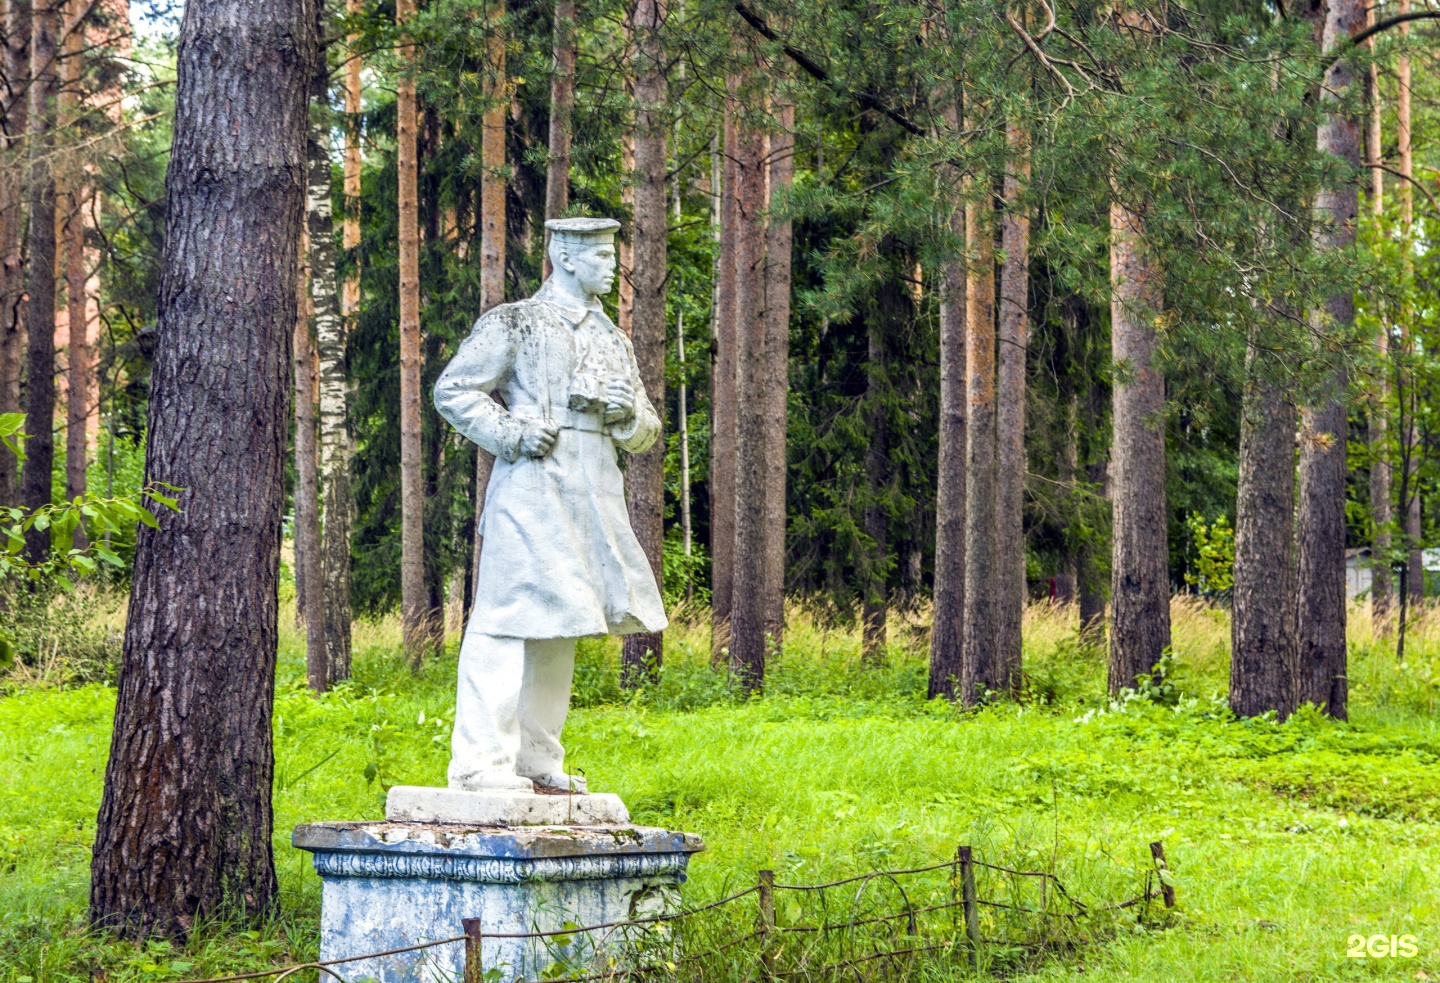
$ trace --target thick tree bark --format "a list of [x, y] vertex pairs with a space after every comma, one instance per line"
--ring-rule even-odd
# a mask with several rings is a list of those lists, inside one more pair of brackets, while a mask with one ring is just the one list
[[[546, 220], [562, 217], [568, 206], [577, 39], [576, 28], [576, 6], [573, 0], [554, 0], [552, 53], [554, 64], [554, 75], [551, 82], [551, 98], [548, 134], [548, 158], [545, 209]], [[548, 254], [549, 234], [547, 230], [543, 274], [547, 279], [552, 272]]]
[[[480, 210], [480, 257], [481, 315], [505, 301], [505, 276], [507, 227], [505, 201], [506, 193], [506, 112], [508, 105], [502, 95], [508, 90], [505, 83], [506, 55], [503, 37], [496, 28], [492, 33], [487, 55], [492, 75], [486, 82], [487, 108], [482, 119], [482, 176]], [[494, 455], [476, 446], [476, 500], [472, 570], [479, 572], [484, 537], [480, 533], [486, 493], [494, 464]], [[498, 0], [488, 9], [492, 21], [499, 21], [504, 15], [504, 0]], [[472, 601], [479, 579], [472, 578]]]
[[1113, 526], [1109, 689], [1112, 694], [1137, 685], [1139, 674], [1151, 672], [1171, 642], [1170, 632], [1164, 407], [1164, 381], [1154, 363], [1158, 341], [1154, 321], [1161, 308], [1161, 274], [1146, 254], [1142, 218], [1116, 201], [1110, 205], [1112, 358], [1114, 362], [1112, 466]]
[[961, 701], [971, 707], [985, 699], [987, 691], [1000, 691], [1009, 687], [997, 634], [997, 599], [1001, 574], [998, 556], [996, 454], [994, 260], [993, 210], [987, 195], [983, 201], [967, 201], [965, 208], [967, 250], [966, 325], [967, 419], [966, 476], [966, 549], [964, 643]]
[[[787, 517], [786, 498], [789, 374], [789, 346], [792, 264], [792, 220], [772, 214], [766, 232], [765, 291], [765, 347], [764, 382], [766, 446], [765, 479], [765, 528], [764, 625], [771, 646], [778, 650], [783, 642], [785, 614], [786, 542]], [[777, 129], [771, 137], [768, 164], [768, 194], [771, 210], [781, 208], [794, 180], [794, 105], [783, 101], [772, 108]]]
[[[21, 411], [21, 384], [25, 326], [23, 298], [25, 274], [22, 257], [24, 165], [21, 159], [28, 122], [28, 84], [30, 69], [31, 0], [7, 0], [5, 11], [5, 77], [8, 85], [3, 95], [4, 154], [0, 161], [0, 413]], [[8, 449], [0, 446], [0, 505], [19, 504], [19, 461]]]
[[[414, 79], [405, 73], [415, 57], [414, 45], [407, 39], [401, 44], [402, 74], [397, 90], [398, 245], [399, 291], [401, 524], [402, 528], [401, 562], [402, 630], [404, 651], [417, 672], [432, 638], [423, 552], [424, 492], [421, 392], [422, 359], [419, 318], [418, 129], [417, 99]], [[396, 0], [396, 21], [403, 27], [415, 14], [415, 0]]]
[[1002, 221], [1002, 248], [1005, 254], [1001, 273], [996, 410], [996, 471], [998, 579], [995, 590], [997, 643], [1002, 683], [1014, 691], [1020, 687], [1022, 668], [1022, 619], [1026, 596], [1026, 555], [1023, 525], [1023, 501], [1026, 469], [1025, 426], [1029, 281], [1029, 219], [1026, 205], [1021, 201], [1029, 180], [1028, 133], [1020, 122], [1011, 121], [1007, 127], [1007, 142], [1014, 157], [1007, 167], [1004, 183], [1005, 212]]
[[709, 482], [712, 613], [712, 663], [729, 662], [735, 553], [736, 484], [737, 303], [736, 242], [739, 231], [737, 200], [739, 138], [736, 120], [735, 86], [739, 83], [734, 76], [726, 80], [729, 91], [724, 122], [720, 213], [714, 325], [714, 358], [711, 391], [711, 456]]
[[[1339, 719], [1347, 718], [1347, 678], [1345, 560], [1346, 412], [1347, 373], [1342, 362], [1334, 369], [1325, 394], [1302, 412], [1298, 536], [1298, 652], [1295, 703], [1313, 703]], [[1359, 124], [1341, 104], [1355, 84], [1354, 66], [1340, 58], [1327, 69], [1320, 97], [1325, 114], [1317, 132], [1317, 149], [1340, 158], [1348, 167], [1359, 168], [1361, 150]], [[1351, 180], [1337, 186], [1322, 187], [1315, 197], [1317, 251], [1346, 252], [1354, 247], [1359, 190]], [[1365, 25], [1365, 4], [1360, 0], [1334, 0], [1324, 8], [1321, 38], [1323, 51], [1335, 52]], [[1354, 297], [1348, 291], [1331, 296], [1314, 318], [1320, 339], [1345, 335], [1354, 318]]]
[[312, 84], [307, 211], [309, 242], [310, 304], [313, 310], [318, 361], [319, 487], [323, 521], [318, 563], [322, 602], [315, 619], [323, 630], [313, 643], [322, 646], [328, 684], [348, 679], [351, 667], [350, 536], [351, 487], [350, 482], [346, 329], [337, 291], [332, 194], [332, 167], [329, 151], [329, 72], [321, 63]]
[[[27, 438], [21, 480], [21, 502], [31, 511], [51, 503], [54, 453], [55, 379], [54, 314], [55, 310], [56, 202], [52, 156], [55, 104], [58, 85], [56, 73], [58, 0], [38, 0], [33, 7], [31, 46], [34, 69], [30, 90], [27, 181], [29, 202], [28, 267], [26, 286], [28, 296], [25, 401]], [[50, 532], [33, 529], [27, 536], [27, 552], [36, 562], [48, 556]]]
[[[966, 320], [966, 283], [963, 264], [957, 258], [942, 265], [939, 312], [939, 414], [934, 603], [927, 696], [958, 699], [963, 662], [963, 626], [965, 595], [965, 533], [967, 420]], [[941, 176], [951, 196], [950, 234], [960, 241], [964, 235], [964, 210], [958, 198], [960, 178], [955, 168], [946, 164]], [[958, 110], [951, 102], [942, 109], [950, 131], [958, 130]]]
[[732, 669], [746, 691], [758, 690], [763, 685], [767, 653], [765, 641], [765, 535], [766, 398], [765, 237], [764, 233], [766, 142], [762, 133], [742, 123], [737, 124], [735, 202], [735, 333], [736, 337], [734, 569], [730, 610], [730, 657]]
[[[305, 628], [307, 683], [314, 693], [324, 693], [328, 687], [329, 675], [324, 628], [324, 581], [320, 531], [316, 397], [317, 375], [317, 352], [310, 325], [312, 311], [311, 292], [314, 257], [310, 236], [303, 232], [300, 236], [298, 274], [296, 279], [297, 307], [293, 341], [295, 438], [294, 539], [297, 621]], [[313, 180], [313, 156], [308, 169]], [[307, 201], [307, 209], [314, 206], [312, 199]]]
[[278, 4], [264, 0], [190, 0], [180, 31], [173, 147], [166, 179], [167, 225], [158, 298], [157, 338], [148, 417], [146, 478], [180, 486], [180, 512], [162, 515], [159, 529], [139, 528], [111, 747], [91, 866], [90, 918], [136, 938], [152, 933], [183, 934], [204, 917], [259, 914], [270, 909], [277, 895], [272, 848], [272, 716], [291, 339], [296, 313], [297, 245], [304, 209], [307, 96], [316, 44], [312, 0]]
[[[663, 419], [667, 328], [667, 241], [668, 237], [666, 79], [659, 37], [667, 15], [664, 0], [636, 0], [631, 14], [635, 71], [635, 166], [632, 282], [634, 289], [631, 336], [644, 388]], [[650, 562], [656, 581], [663, 586], [664, 459], [667, 445], [663, 435], [647, 453], [629, 456], [625, 478], [627, 501], [632, 527]], [[622, 682], [633, 685], [654, 674], [662, 659], [663, 633], [640, 633], [625, 636], [622, 651]]]
[[1240, 433], [1232, 621], [1232, 651], [1229, 695], [1231, 708], [1237, 716], [1248, 717], [1274, 710], [1282, 720], [1292, 711], [1295, 654], [1294, 553], [1295, 411], [1281, 385], [1268, 377], [1256, 344], [1248, 346]]

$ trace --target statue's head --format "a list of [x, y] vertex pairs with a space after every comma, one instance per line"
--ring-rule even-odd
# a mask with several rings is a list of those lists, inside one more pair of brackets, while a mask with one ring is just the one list
[[608, 294], [613, 287], [616, 269], [615, 233], [621, 224], [613, 219], [595, 218], [551, 219], [544, 224], [552, 235], [548, 253], [554, 269], [572, 276], [585, 293], [597, 296]]

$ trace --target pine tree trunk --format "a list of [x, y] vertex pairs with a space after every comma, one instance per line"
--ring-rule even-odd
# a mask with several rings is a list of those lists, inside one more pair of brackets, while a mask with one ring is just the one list
[[[1390, 341], [1388, 320], [1383, 316], [1374, 340], [1379, 368], [1372, 380], [1374, 399], [1369, 416], [1368, 444], [1370, 452], [1369, 497], [1372, 528], [1372, 580], [1370, 594], [1372, 634], [1377, 639], [1388, 637], [1391, 631], [1392, 584], [1389, 558], [1394, 512], [1392, 500], [1392, 472], [1388, 434], [1390, 395]], [[1379, 86], [1380, 65], [1373, 60], [1369, 66], [1367, 82], [1367, 103], [1369, 108], [1366, 157], [1372, 164], [1370, 202], [1372, 213], [1378, 222], [1384, 211], [1384, 171], [1379, 165], [1383, 163], [1383, 108]], [[1374, 23], [1375, 11], [1372, 6], [1367, 13], [1367, 25]], [[1375, 42], [1373, 37], [1366, 42], [1366, 49], [1373, 55]]]
[[766, 401], [765, 237], [764, 233], [766, 148], [764, 134], [742, 123], [737, 125], [735, 201], [735, 334], [736, 338], [734, 567], [730, 613], [730, 658], [732, 669], [746, 692], [762, 688], [766, 662], [764, 589], [765, 585]]
[[[631, 336], [642, 382], [649, 398], [661, 414], [663, 425], [667, 328], [667, 242], [668, 238], [666, 80], [659, 35], [666, 18], [665, 0], [636, 0], [631, 14], [635, 63], [635, 196], [632, 241], [634, 253]], [[625, 485], [631, 525], [650, 563], [657, 582], [663, 587], [664, 459], [667, 445], [663, 436], [645, 453], [628, 457]], [[627, 634], [622, 647], [622, 682], [633, 686], [654, 675], [663, 657], [663, 633]]]
[[[487, 55], [493, 77], [486, 81], [487, 108], [482, 119], [482, 176], [480, 210], [480, 256], [481, 315], [505, 300], [506, 235], [506, 111], [508, 107], [503, 95], [507, 90], [505, 83], [506, 55], [503, 39], [496, 28], [492, 33]], [[478, 573], [483, 549], [481, 526], [487, 489], [494, 464], [494, 455], [476, 446], [476, 504], [474, 526], [473, 570]], [[492, 22], [504, 17], [504, 0], [498, 0], [488, 8]], [[474, 577], [471, 598], [478, 587], [478, 577]]]
[[[418, 672], [431, 638], [423, 552], [424, 495], [420, 331], [419, 318], [418, 119], [415, 83], [403, 67], [397, 90], [398, 234], [400, 369], [401, 498], [402, 543], [401, 548], [402, 629], [404, 652]], [[415, 0], [396, 0], [396, 21], [403, 27], [415, 14]], [[414, 62], [415, 49], [408, 39], [401, 44], [402, 63]]]
[[[1396, 57], [1396, 101], [1398, 169], [1403, 178], [1396, 185], [1401, 214], [1401, 242], [1405, 244], [1403, 273], [1407, 289], [1413, 284], [1413, 261], [1411, 248], [1413, 223], [1412, 76], [1410, 59], [1403, 49]], [[1411, 603], [1423, 600], [1425, 580], [1422, 549], [1421, 506], [1418, 479], [1420, 444], [1416, 420], [1419, 404], [1413, 377], [1408, 385], [1410, 408], [1405, 436], [1407, 444], [1405, 458], [1407, 470], [1405, 512], [1405, 538], [1408, 549], [1407, 562], [1407, 585]], [[1411, 339], [1414, 313], [1408, 301], [1403, 302], [1399, 314], [1402, 347], [1407, 355], [1414, 353], [1414, 343]], [[1397, 15], [1410, 12], [1410, 0], [1398, 0]], [[1402, 24], [1399, 29], [1403, 39], [1409, 32], [1409, 24]]]
[[729, 93], [724, 123], [718, 254], [714, 324], [714, 355], [711, 391], [711, 455], [709, 485], [712, 611], [712, 663], [729, 663], [735, 554], [736, 484], [737, 344], [737, 278], [736, 251], [739, 223], [737, 200], [739, 137], [735, 115], [737, 78], [726, 79]]
[[[1079, 469], [1078, 401], [1074, 392], [1070, 391], [1061, 394], [1059, 427], [1062, 435], [1056, 462], [1058, 479], [1066, 494], [1074, 501], [1076, 496], [1076, 481]], [[1078, 578], [1078, 551], [1067, 549], [1054, 576], [1054, 589], [1053, 600], [1055, 604], [1068, 605], [1076, 602]]]
[[890, 317], [896, 305], [886, 293], [900, 293], [896, 285], [888, 282], [880, 284], [879, 317], [867, 325], [867, 381], [866, 396], [869, 437], [864, 456], [866, 491], [862, 520], [864, 533], [869, 542], [861, 575], [862, 664], [872, 667], [884, 666], [888, 660], [888, 635], [887, 620], [889, 595], [886, 562], [889, 551], [889, 518], [884, 498], [890, 481], [889, 438], [884, 377], [886, 362], [886, 335], [893, 327]]
[[306, 106], [316, 41], [310, 0], [281, 4], [260, 0], [190, 0], [179, 40], [173, 147], [166, 179], [167, 224], [158, 296], [157, 336], [148, 416], [146, 478], [178, 485], [181, 511], [160, 516], [160, 529], [139, 529], [119, 682], [116, 715], [91, 865], [90, 919], [136, 938], [153, 933], [184, 934], [202, 918], [256, 915], [270, 911], [277, 897], [272, 844], [272, 714], [292, 329], [296, 318], [297, 245], [304, 211]]
[[[577, 37], [576, 32], [576, 6], [573, 0], [555, 0], [553, 22], [553, 43], [554, 75], [551, 82], [551, 98], [548, 134], [548, 160], [545, 207], [546, 220], [562, 217], [568, 207]], [[543, 274], [547, 279], [552, 271], [548, 254], [549, 234], [547, 230]]]
[[1169, 583], [1165, 484], [1166, 468], [1163, 379], [1154, 364], [1158, 342], [1154, 320], [1161, 309], [1161, 275], [1146, 255], [1142, 218], [1114, 201], [1110, 206], [1112, 355], [1114, 363], [1112, 464], [1113, 470], [1112, 621], [1110, 632], [1109, 690], [1112, 694], [1137, 685], [1139, 674], [1151, 672], [1170, 644]]
[[[56, 95], [57, 15], [59, 0], [37, 0], [33, 7], [31, 46], [34, 69], [30, 90], [27, 182], [29, 198], [28, 269], [26, 288], [28, 294], [25, 403], [27, 440], [21, 478], [21, 503], [32, 511], [52, 503], [52, 470], [54, 461], [55, 371], [54, 321], [55, 305], [56, 213], [55, 180], [51, 159]], [[27, 536], [27, 550], [33, 562], [49, 557], [49, 531], [33, 529]]]
[[[350, 483], [346, 331], [336, 284], [331, 160], [329, 153], [329, 72], [321, 63], [312, 83], [307, 209], [309, 241], [310, 302], [314, 312], [318, 364], [319, 414], [319, 491], [323, 520], [318, 563], [321, 603], [313, 618], [322, 630], [314, 642], [323, 649], [328, 684], [341, 681], [350, 677], [351, 658], [350, 555], [349, 549], [351, 496]], [[324, 2], [317, 2], [317, 9], [323, 14]]]
[[[1313, 703], [1340, 720], [1347, 717], [1347, 682], [1345, 556], [1345, 512], [1347, 411], [1346, 404], [1347, 374], [1343, 363], [1335, 368], [1325, 395], [1302, 412], [1298, 535], [1298, 647], [1295, 704]], [[1354, 65], [1341, 58], [1328, 67], [1320, 98], [1324, 116], [1317, 132], [1317, 148], [1355, 169], [1360, 165], [1360, 134], [1358, 124], [1341, 105], [1354, 84]], [[1317, 251], [1346, 252], [1354, 247], [1358, 200], [1357, 185], [1348, 181], [1336, 187], [1322, 187], [1315, 197]], [[1327, 53], [1339, 50], [1365, 24], [1365, 4], [1360, 0], [1335, 0], [1323, 9], [1322, 46]], [[1324, 316], [1316, 319], [1318, 332], [1343, 336], [1354, 322], [1354, 297], [1349, 292], [1333, 295], [1324, 305]]]
[[1002, 248], [1005, 254], [1001, 274], [996, 407], [997, 501], [997, 557], [999, 577], [995, 589], [997, 642], [1001, 670], [1000, 681], [1011, 690], [1019, 690], [1022, 670], [1022, 619], [1026, 596], [1026, 554], [1023, 524], [1023, 503], [1026, 468], [1025, 417], [1028, 336], [1029, 262], [1029, 220], [1025, 205], [1020, 200], [1029, 181], [1028, 134], [1022, 124], [1012, 121], [1007, 127], [1007, 142], [1013, 155], [1004, 179], [1004, 197], [1008, 207], [1002, 219]]
[[[89, 341], [88, 280], [86, 265], [85, 207], [88, 199], [85, 167], [77, 161], [66, 168], [66, 191], [63, 215], [68, 340], [66, 446], [66, 499], [71, 501], [85, 493], [89, 445], [88, 426], [93, 395], [91, 350]], [[66, 91], [59, 97], [65, 108], [63, 119], [72, 126], [76, 119], [81, 85], [85, 36], [80, 22], [72, 20], [64, 44], [65, 56], [62, 67]], [[83, 525], [75, 532], [74, 547], [82, 548], [88, 543]], [[76, 10], [76, 18], [85, 12]]]
[[[315, 258], [309, 233], [301, 232], [299, 250], [300, 260], [297, 281], [297, 312], [293, 340], [295, 438], [294, 537], [297, 619], [305, 628], [307, 683], [314, 693], [324, 693], [328, 687], [329, 675], [324, 626], [324, 579], [320, 532], [317, 435], [316, 430], [316, 348], [310, 325], [312, 311], [311, 286]], [[314, 206], [312, 186], [307, 197], [307, 211]], [[313, 180], [314, 162], [310, 155], [307, 175]], [[315, 147], [309, 146], [306, 153], [313, 155]]]
[[1281, 385], [1267, 378], [1254, 342], [1247, 350], [1239, 448], [1232, 623], [1230, 705], [1236, 716], [1249, 717], [1273, 710], [1283, 719], [1293, 710], [1295, 554], [1294, 550], [1295, 412]]
[[[953, 700], [958, 698], [963, 662], [963, 624], [965, 597], [965, 532], [967, 420], [966, 319], [966, 282], [961, 261], [956, 258], [943, 264], [939, 310], [939, 414], [934, 602], [927, 697], [945, 696]], [[958, 198], [960, 179], [953, 166], [946, 165], [941, 173], [945, 188], [951, 193], [950, 233], [958, 240], [964, 240], [964, 213]], [[949, 131], [959, 131], [957, 107], [951, 102], [942, 109]]]
[[995, 379], [996, 355], [993, 210], [987, 196], [982, 202], [966, 201], [965, 213], [967, 247], [966, 328], [967, 409], [966, 480], [966, 583], [961, 701], [970, 707], [984, 700], [987, 692], [1008, 689], [1003, 656], [997, 637], [997, 595], [1002, 574], [997, 553], [997, 507]]
[[[789, 344], [792, 266], [792, 220], [772, 215], [766, 231], [765, 300], [766, 335], [765, 366], [766, 463], [764, 619], [766, 635], [777, 652], [782, 647], [785, 617], [787, 500], [786, 496], [789, 376]], [[772, 211], [785, 207], [784, 200], [794, 181], [794, 104], [779, 101], [773, 108], [777, 131], [771, 136], [768, 168], [769, 200]]]
[[[3, 98], [4, 128], [3, 155], [0, 159], [0, 413], [21, 411], [21, 385], [25, 324], [23, 306], [25, 273], [21, 245], [24, 226], [23, 189], [24, 164], [21, 159], [28, 122], [28, 89], [13, 83]], [[7, 79], [24, 80], [30, 75], [31, 3], [27, 0], [7, 0], [5, 11], [5, 72]], [[0, 445], [0, 505], [19, 504], [19, 461], [9, 450]]]

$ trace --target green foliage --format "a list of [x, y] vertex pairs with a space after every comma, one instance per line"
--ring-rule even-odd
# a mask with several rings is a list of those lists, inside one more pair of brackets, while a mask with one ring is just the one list
[[[1304, 711], [1285, 723], [1234, 720], [1214, 694], [1225, 691], [1224, 664], [1204, 655], [1229, 624], [1196, 608], [1176, 609], [1176, 653], [1166, 677], [1180, 687], [1171, 706], [1136, 695], [1114, 702], [1106, 695], [1104, 650], [1074, 645], [1074, 621], [1041, 605], [1027, 613], [1027, 666], [1054, 686], [1051, 702], [992, 706], [967, 715], [924, 699], [924, 645], [896, 644], [880, 680], [859, 664], [859, 637], [793, 614], [775, 683], [762, 698], [730, 695], [708, 665], [708, 637], [684, 621], [668, 634], [666, 679], [638, 699], [615, 692], [574, 709], [565, 737], [570, 758], [601, 789], [621, 793], [637, 822], [699, 833], [708, 849], [694, 860], [684, 900], [698, 905], [754, 883], [757, 868], [773, 869], [784, 883], [812, 883], [882, 868], [937, 863], [968, 842], [982, 860], [1054, 871], [1082, 901], [1127, 897], [1149, 866], [1147, 841], [1164, 839], [1181, 905], [1175, 923], [1161, 932], [1126, 921], [1113, 937], [1012, 969], [1007, 979], [1039, 982], [1077, 971], [1098, 980], [1367, 979], [1389, 966], [1359, 967], [1344, 954], [1348, 934], [1411, 933], [1421, 937], [1421, 955], [1403, 965], [1406, 977], [1440, 971], [1440, 954], [1424, 934], [1440, 917], [1440, 847], [1431, 832], [1440, 791], [1440, 747], [1425, 703], [1405, 703], [1392, 659], [1357, 643], [1352, 652], [1352, 721], [1344, 724]], [[175, 980], [253, 971], [316, 956], [320, 886], [307, 856], [289, 846], [291, 825], [303, 821], [380, 818], [388, 784], [442, 782], [453, 715], [454, 650], [413, 676], [399, 650], [395, 623], [358, 623], [354, 680], [317, 699], [305, 690], [303, 644], [285, 613], [276, 708], [275, 850], [281, 889], [280, 909], [258, 926], [201, 924], [187, 943], [132, 946], [91, 934], [84, 926], [89, 853], [116, 695], [106, 685], [16, 693], [0, 702], [0, 979], [79, 983], [102, 971], [111, 983]], [[582, 643], [580, 680], [617, 676], [618, 646], [612, 641]], [[1440, 670], [1440, 629], [1428, 622], [1415, 633], [1412, 667]]]
[[1185, 576], [1186, 583], [1196, 587], [1204, 594], [1217, 594], [1229, 591], [1234, 586], [1233, 571], [1235, 556], [1235, 543], [1234, 532], [1224, 514], [1220, 515], [1210, 524], [1198, 513], [1192, 513], [1186, 523], [1190, 536], [1190, 559]]

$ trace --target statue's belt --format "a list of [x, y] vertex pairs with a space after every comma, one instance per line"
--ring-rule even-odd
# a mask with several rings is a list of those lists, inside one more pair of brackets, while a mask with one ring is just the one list
[[606, 433], [602, 411], [579, 411], [567, 408], [556, 414], [555, 423], [559, 428], [587, 432]]

